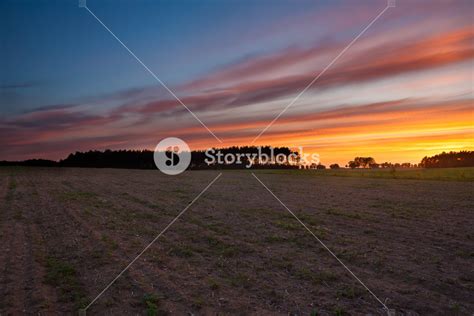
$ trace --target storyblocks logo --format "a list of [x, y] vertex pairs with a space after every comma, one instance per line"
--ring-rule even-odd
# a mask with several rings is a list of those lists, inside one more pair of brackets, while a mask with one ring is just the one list
[[319, 154], [312, 152], [305, 152], [303, 147], [293, 147], [251, 146], [220, 148], [209, 148], [205, 150], [201, 150], [191, 151], [188, 145], [181, 139], [174, 137], [169, 137], [159, 142], [154, 151], [154, 158], [155, 164], [159, 170], [168, 175], [176, 175], [181, 173], [188, 169], [239, 169], [262, 168], [316, 168], [320, 163], [320, 158]]
[[234, 147], [222, 149], [210, 148], [205, 151], [205, 157], [204, 162], [208, 165], [242, 165], [246, 168], [252, 168], [253, 166], [272, 165], [284, 165], [301, 166], [318, 165], [320, 162], [319, 154], [315, 153], [305, 153], [303, 147], [298, 147], [297, 150], [292, 150], [286, 147], [257, 146], [255, 147]]

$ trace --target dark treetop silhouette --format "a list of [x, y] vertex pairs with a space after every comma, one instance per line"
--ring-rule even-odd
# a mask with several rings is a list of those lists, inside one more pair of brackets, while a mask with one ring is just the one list
[[[138, 169], [154, 169], [156, 168], [153, 158], [153, 151], [147, 150], [110, 150], [100, 151], [92, 150], [94, 151], [72, 153], [65, 159], [58, 161], [40, 159], [33, 159], [22, 161], [0, 161], [0, 166], [7, 166], [11, 165], [22, 166], [63, 167], [115, 168]], [[474, 167], [474, 151], [462, 151], [437, 154], [431, 157], [424, 157], [418, 166], [425, 168], [468, 167]], [[247, 158], [243, 157], [243, 164], [218, 164], [208, 165], [205, 161], [206, 156], [204, 151], [192, 151], [189, 169], [241, 169], [245, 168]], [[415, 166], [409, 163], [395, 164], [387, 162], [379, 164], [371, 157], [357, 157], [348, 163], [346, 167], [355, 168], [363, 167], [378, 168], [409, 167]], [[224, 154], [230, 153], [234, 154], [241, 153], [258, 153], [258, 147], [252, 146], [247, 146], [243, 147], [233, 147], [218, 149]], [[251, 168], [273, 168], [280, 169], [299, 168], [299, 164], [293, 165], [286, 163], [270, 163], [262, 164], [254, 161]], [[287, 147], [278, 147], [273, 149], [275, 155], [282, 153], [288, 157], [291, 154], [295, 154], [299, 157], [298, 153], [293, 151]], [[261, 153], [270, 154], [270, 146], [261, 147]], [[316, 170], [325, 168], [322, 164], [313, 166]], [[336, 169], [340, 166], [336, 164], [332, 164], [330, 169]]]

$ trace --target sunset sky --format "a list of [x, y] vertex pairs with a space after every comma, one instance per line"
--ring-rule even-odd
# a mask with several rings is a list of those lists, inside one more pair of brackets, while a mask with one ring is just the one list
[[[4, 1], [0, 1], [0, 160], [21, 160], [31, 158], [61, 159], [71, 152], [95, 149], [152, 149], [164, 137], [180, 137], [194, 149], [249, 144], [387, 5], [386, 0], [326, 1], [112, 1], [87, 0], [87, 5], [224, 143], [219, 142], [140, 65], [86, 9], [78, 7], [77, 1]], [[397, 0], [396, 7], [389, 9], [256, 141], [256, 145], [303, 146], [306, 151], [319, 153], [323, 164], [339, 163], [344, 165], [355, 156], [373, 156], [377, 162], [419, 162], [423, 156], [453, 150], [474, 149], [473, 82], [474, 33], [473, 23], [474, 1], [419, 1]]]

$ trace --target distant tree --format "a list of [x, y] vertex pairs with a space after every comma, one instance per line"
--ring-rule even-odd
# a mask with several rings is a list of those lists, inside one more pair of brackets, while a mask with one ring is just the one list
[[326, 166], [321, 164], [318, 164], [316, 168], [319, 169], [326, 169]]
[[348, 165], [351, 169], [357, 168], [361, 165], [355, 161], [350, 161], [349, 160]]
[[330, 165], [330, 169], [339, 169], [340, 167], [337, 163], [336, 164], [332, 164]]
[[369, 157], [355, 157], [354, 162], [356, 162], [360, 167], [365, 168], [369, 167], [371, 165], [369, 164], [374, 164], [376, 163], [374, 159], [375, 158]]
[[[156, 169], [153, 157], [154, 152], [149, 150], [106, 150], [104, 151], [98, 151], [78, 152], [71, 154], [65, 159], [59, 162], [59, 166], [76, 167], [113, 168], [146, 169]], [[259, 149], [270, 158], [272, 150], [274, 156], [282, 154], [287, 157], [286, 162], [279, 163], [270, 159], [265, 162], [252, 159], [252, 168], [272, 168], [285, 169], [298, 168], [297, 162], [300, 158], [298, 152], [294, 152], [286, 147], [278, 147], [272, 148], [269, 146], [264, 146]], [[205, 151], [191, 151], [191, 158], [190, 169], [244, 169], [248, 162], [248, 157], [242, 157], [241, 163], [223, 164], [218, 164], [208, 165], [205, 161], [206, 155]], [[225, 155], [229, 153], [235, 155], [239, 153], [252, 155], [258, 153], [259, 147], [251, 146], [238, 147], [235, 146], [231, 147], [218, 149]], [[287, 160], [292, 159], [291, 163]]]
[[376, 163], [370, 163], [369, 166], [370, 168], [375, 169], [376, 169], [380, 167], [380, 165]]
[[436, 168], [459, 167], [470, 167], [474, 166], [474, 151], [462, 151], [458, 152], [448, 152], [450, 153], [443, 152], [440, 154], [435, 155], [431, 157], [425, 157], [420, 161], [420, 166], [426, 168]]
[[393, 164], [389, 162], [385, 162], [379, 165], [381, 166], [379, 167], [384, 168], [390, 168], [394, 165]]
[[58, 162], [50, 160], [40, 159], [28, 159], [30, 160], [18, 161], [0, 161], [0, 166], [23, 166], [42, 167], [55, 167], [59, 166]]

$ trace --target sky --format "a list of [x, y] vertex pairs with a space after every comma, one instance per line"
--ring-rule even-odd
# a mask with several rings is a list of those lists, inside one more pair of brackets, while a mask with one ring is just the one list
[[444, 151], [474, 150], [474, 120], [473, 113], [474, 1], [419, 1], [397, 0], [396, 7], [387, 9], [352, 45], [347, 47], [387, 6], [386, 0], [330, 1], [292, 1], [288, 0], [224, 1], [109, 1], [87, 0], [87, 6], [222, 142], [217, 141], [85, 8], [80, 8], [77, 1], [57, 0], [25, 1], [0, 0], [0, 160], [19, 160], [38, 158], [58, 160], [75, 151], [114, 149], [153, 149], [160, 140], [167, 137], [181, 137], [193, 149], [249, 145], [261, 131], [319, 75], [318, 79], [255, 141], [255, 145], [303, 147], [305, 152], [318, 152], [323, 164], [338, 163], [344, 165], [356, 156], [373, 156], [377, 162], [418, 162], [424, 157]]

